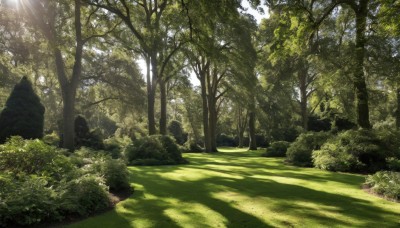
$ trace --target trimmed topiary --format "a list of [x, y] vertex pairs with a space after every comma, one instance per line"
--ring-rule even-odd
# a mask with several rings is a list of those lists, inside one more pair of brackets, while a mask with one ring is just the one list
[[43, 105], [41, 104], [40, 99], [35, 93], [30, 82], [27, 77], [23, 77], [20, 82], [16, 84], [14, 88], [6, 102], [5, 106], [0, 115], [0, 143], [4, 143], [10, 136], [18, 135], [26, 139], [34, 139], [43, 137], [44, 116], [45, 109]]
[[171, 137], [162, 135], [152, 135], [135, 140], [132, 144], [127, 147], [124, 152], [126, 158], [131, 165], [160, 165], [183, 164], [188, 162], [182, 158], [181, 152], [179, 148]]

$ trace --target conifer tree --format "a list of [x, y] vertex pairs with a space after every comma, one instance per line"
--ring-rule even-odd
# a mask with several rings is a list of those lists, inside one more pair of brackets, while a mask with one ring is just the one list
[[9, 136], [18, 135], [26, 139], [43, 138], [44, 116], [45, 108], [41, 103], [39, 97], [35, 93], [29, 80], [24, 76], [18, 84], [17, 83], [6, 102], [5, 106], [0, 115], [0, 143], [4, 143]]

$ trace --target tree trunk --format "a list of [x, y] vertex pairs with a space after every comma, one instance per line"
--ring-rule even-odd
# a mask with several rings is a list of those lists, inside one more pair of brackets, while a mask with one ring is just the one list
[[160, 92], [160, 107], [161, 105], [160, 112], [161, 116], [160, 117], [160, 134], [163, 135], [167, 135], [167, 100], [166, 85], [163, 79], [161, 79], [159, 80]]
[[212, 99], [210, 96], [209, 103], [209, 124], [210, 142], [210, 152], [218, 152], [217, 148], [216, 139], [216, 133], [217, 117], [216, 104], [213, 97]]
[[204, 144], [205, 152], [211, 152], [211, 144], [210, 139], [211, 141], [209, 130], [209, 114], [208, 109], [207, 96], [205, 79], [205, 75], [203, 74], [200, 79], [201, 87], [201, 92], [203, 111], [203, 124], [204, 140]]
[[308, 71], [307, 68], [306, 68], [299, 71], [298, 79], [299, 79], [300, 99], [300, 105], [302, 121], [303, 128], [306, 132], [308, 129], [308, 115], [307, 102], [308, 104], [307, 97], [307, 75]]
[[[151, 58], [146, 60], [147, 68], [147, 90], [148, 110], [148, 127], [149, 135], [152, 135], [156, 134], [155, 113], [155, 92], [157, 81], [156, 83], [157, 77], [157, 60], [152, 56]], [[150, 62], [151, 64], [151, 70], [152, 74], [150, 77]]]
[[255, 117], [256, 119], [255, 113], [254, 111], [250, 111], [249, 114], [249, 150], [257, 150], [256, 136], [255, 131]]
[[62, 88], [63, 100], [63, 117], [62, 134], [63, 132], [62, 139], [62, 147], [67, 149], [70, 151], [74, 151], [75, 147], [75, 122], [74, 124], [75, 116], [75, 93], [76, 89], [69, 87], [65, 87], [67, 88]]
[[397, 88], [396, 93], [397, 104], [397, 108], [395, 114], [396, 122], [396, 126], [399, 130], [400, 128], [400, 88]]
[[359, 127], [369, 129], [371, 128], [369, 117], [368, 93], [365, 79], [364, 70], [364, 66], [365, 48], [366, 38], [365, 34], [366, 30], [366, 23], [368, 11], [368, 4], [369, 0], [360, 0], [358, 10], [355, 11], [356, 15], [356, 64], [354, 68], [354, 84], [356, 92], [356, 100], [357, 118], [357, 122]]

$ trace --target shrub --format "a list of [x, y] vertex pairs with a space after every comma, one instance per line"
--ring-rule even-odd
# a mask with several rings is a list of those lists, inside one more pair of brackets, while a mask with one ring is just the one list
[[222, 147], [236, 147], [237, 145], [236, 141], [235, 141], [234, 137], [226, 135], [226, 134], [223, 133], [218, 135], [217, 136], [216, 140], [217, 146]]
[[156, 165], [179, 164], [188, 162], [182, 158], [181, 152], [175, 142], [168, 136], [156, 135], [152, 135], [154, 136], [149, 136], [136, 140], [130, 145], [125, 149], [125, 156], [129, 163], [133, 165]]
[[284, 157], [286, 156], [286, 152], [288, 148], [290, 145], [290, 143], [285, 141], [277, 141], [277, 142], [270, 143], [272, 144], [266, 149], [266, 152], [261, 156], [270, 157]]
[[64, 176], [75, 168], [71, 162], [54, 147], [50, 146], [39, 140], [24, 140], [19, 136], [14, 136], [3, 145], [0, 145], [0, 171], [9, 172], [16, 174], [34, 174], [40, 176], [50, 177], [56, 180], [60, 180]]
[[325, 118], [320, 118], [316, 116], [309, 116], [308, 119], [308, 130], [311, 131], [319, 132], [322, 131], [329, 131], [331, 128], [331, 124], [329, 119]]
[[185, 152], [189, 152], [196, 153], [203, 152], [203, 148], [195, 141], [194, 140], [190, 140], [188, 141], [184, 144], [183, 151]]
[[180, 122], [176, 120], [172, 120], [169, 124], [168, 127], [168, 131], [174, 138], [179, 145], [183, 145], [184, 144], [186, 140], [184, 136], [184, 134], [181, 123]]
[[269, 143], [265, 135], [261, 134], [256, 134], [256, 138], [257, 146], [264, 148], [265, 148], [269, 147]]
[[400, 159], [394, 157], [390, 157], [386, 159], [388, 169], [392, 171], [395, 171], [400, 172]]
[[312, 151], [320, 149], [323, 143], [329, 138], [330, 134], [325, 132], [309, 132], [307, 133], [302, 133], [296, 140], [296, 141], [291, 144], [287, 150], [286, 155], [286, 161], [294, 165], [298, 166], [302, 166], [311, 167], [312, 165]]
[[354, 123], [348, 119], [344, 118], [343, 118], [336, 116], [333, 123], [333, 127], [337, 130], [339, 131], [343, 131], [357, 128], [357, 124]]
[[47, 182], [43, 177], [29, 176], [25, 176], [19, 179], [16, 179], [10, 176], [3, 177], [0, 181], [0, 184], [6, 184], [7, 189], [1, 189], [0, 196], [1, 201], [0, 204], [0, 226], [28, 225], [30, 225], [47, 220], [57, 220], [62, 219], [57, 209], [58, 209], [56, 198], [57, 194], [53, 188], [49, 187]]
[[108, 186], [114, 190], [120, 190], [129, 186], [127, 168], [122, 160], [115, 160], [103, 153], [95, 152], [89, 149], [83, 148], [77, 151], [68, 158], [54, 147], [46, 144], [39, 140], [24, 140], [20, 137], [13, 137], [0, 147], [0, 226], [10, 226], [29, 225], [45, 221], [59, 220], [72, 214], [85, 215], [102, 210], [110, 206], [110, 201], [108, 197]]
[[45, 109], [43, 105], [41, 104], [40, 99], [35, 93], [27, 77], [23, 77], [20, 82], [16, 84], [14, 88], [6, 102], [5, 106], [0, 115], [0, 143], [4, 142], [11, 136], [17, 135], [27, 139], [43, 138], [44, 115]]
[[50, 133], [52, 134], [48, 134], [44, 136], [42, 140], [43, 140], [43, 142], [47, 144], [52, 146], [56, 146], [56, 147], [60, 145], [60, 139], [58, 135], [54, 132]]
[[107, 187], [104, 183], [102, 178], [97, 176], [91, 175], [85, 175], [71, 181], [66, 185], [66, 189], [61, 196], [61, 200], [62, 210], [68, 214], [88, 215], [91, 213], [103, 210], [111, 206], [107, 191]]
[[400, 200], [400, 172], [380, 171], [373, 175], [369, 175], [367, 176], [365, 184], [369, 187], [370, 187], [372, 191], [376, 193], [395, 200]]
[[79, 148], [83, 146], [88, 147], [99, 150], [105, 149], [104, 148], [103, 140], [101, 135], [101, 131], [97, 130], [90, 131], [87, 122], [85, 118], [79, 115], [75, 118], [75, 148]]
[[322, 169], [337, 171], [364, 172], [374, 172], [386, 168], [386, 158], [388, 154], [388, 150], [387, 149], [378, 138], [374, 131], [368, 130], [350, 130], [342, 133], [331, 139], [321, 147], [321, 150], [317, 151], [313, 154], [313, 158], [315, 166]]
[[119, 159], [112, 159], [110, 156], [103, 152], [95, 151], [89, 148], [82, 147], [82, 148], [76, 151], [72, 156], [74, 161], [82, 170], [86, 174], [99, 175], [103, 177], [105, 183], [112, 191], [117, 191], [130, 188], [129, 181], [129, 174], [128, 170], [124, 161]]

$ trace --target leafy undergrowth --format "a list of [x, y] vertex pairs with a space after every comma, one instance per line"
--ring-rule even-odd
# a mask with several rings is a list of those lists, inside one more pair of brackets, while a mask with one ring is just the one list
[[388, 201], [364, 192], [360, 187], [366, 178], [361, 175], [335, 173], [309, 168], [286, 166], [281, 158], [260, 158], [261, 151], [250, 151], [238, 150], [223, 148], [216, 154], [186, 154], [185, 157], [190, 161], [189, 165], [153, 167], [130, 167], [131, 173], [131, 181], [135, 183], [135, 192], [130, 198], [118, 204], [113, 211], [71, 225], [71, 227], [398, 227], [400, 223], [400, 204]]

